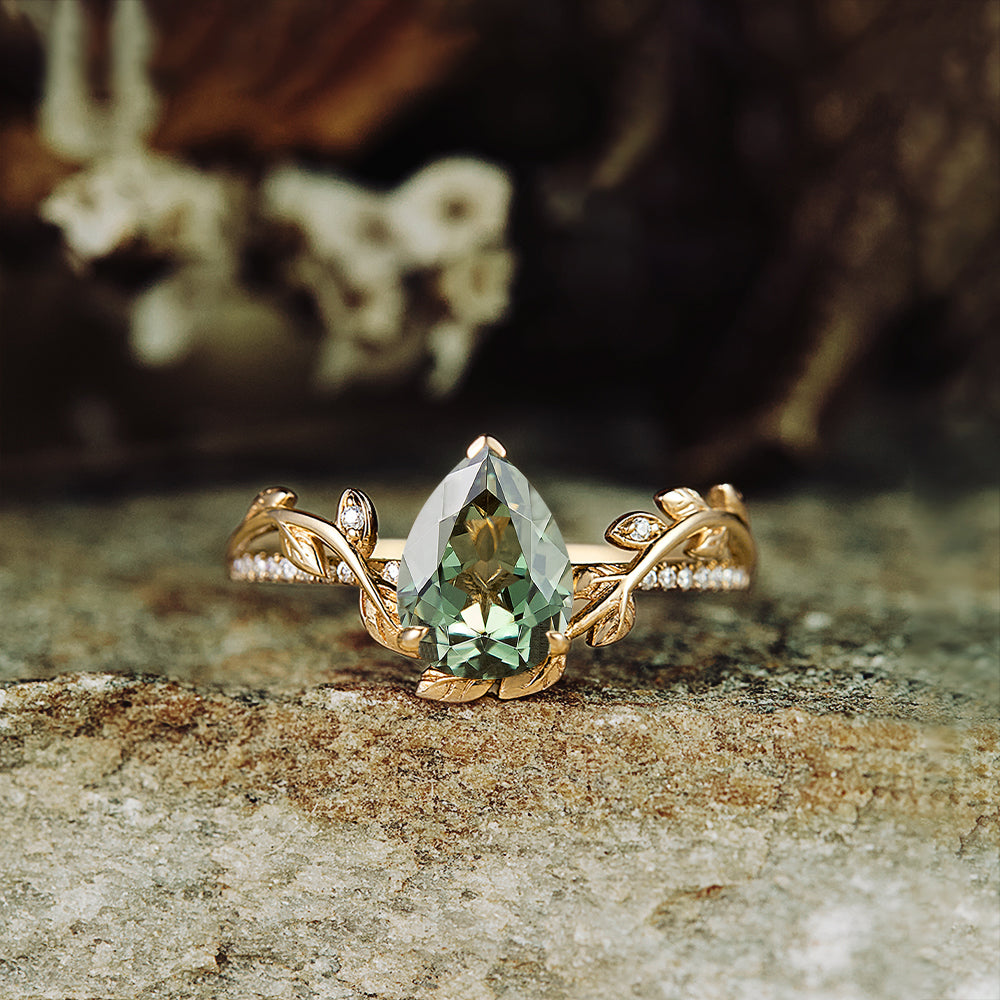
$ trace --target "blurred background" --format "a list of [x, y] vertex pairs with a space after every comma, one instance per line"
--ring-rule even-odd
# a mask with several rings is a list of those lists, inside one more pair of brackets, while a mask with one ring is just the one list
[[1000, 3], [978, 0], [257, 0], [1, 0], [0, 7], [0, 438], [5, 493], [154, 488], [252, 478], [261, 483], [366, 466], [442, 472], [482, 430], [502, 437], [523, 465], [657, 484], [725, 479], [759, 486], [812, 476], [869, 485], [992, 483], [1000, 389], [997, 374], [1000, 303]]

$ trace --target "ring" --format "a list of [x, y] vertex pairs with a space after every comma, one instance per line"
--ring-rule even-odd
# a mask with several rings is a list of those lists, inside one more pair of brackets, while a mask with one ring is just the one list
[[335, 523], [296, 508], [297, 495], [281, 487], [260, 492], [229, 540], [226, 559], [231, 579], [242, 581], [340, 584], [359, 588], [362, 621], [371, 637], [389, 649], [422, 662], [424, 668], [415, 691], [419, 697], [446, 702], [468, 702], [493, 691], [501, 700], [522, 697], [548, 688], [562, 676], [571, 642], [582, 637], [592, 646], [605, 646], [626, 636], [635, 621], [635, 591], [723, 591], [748, 589], [757, 559], [747, 512], [738, 490], [727, 484], [714, 486], [704, 497], [690, 488], [674, 489], [654, 495], [659, 514], [633, 510], [620, 516], [606, 529], [605, 544], [567, 546], [547, 505], [493, 437], [481, 436], [470, 445], [464, 458], [437, 486], [415, 519], [407, 539], [378, 539], [376, 508], [366, 494], [354, 488], [342, 492]]

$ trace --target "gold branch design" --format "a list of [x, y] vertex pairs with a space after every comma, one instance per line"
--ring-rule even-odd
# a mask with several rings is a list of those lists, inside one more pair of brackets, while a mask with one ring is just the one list
[[[607, 541], [625, 550], [640, 549], [623, 572], [608, 572], [612, 566], [590, 567], [591, 578], [582, 595], [592, 598], [571, 620], [565, 634], [571, 639], [586, 636], [588, 643], [597, 646], [613, 643], [629, 633], [635, 621], [634, 591], [646, 575], [660, 563], [679, 550], [692, 558], [705, 560], [726, 558], [733, 549], [740, 552], [748, 568], [752, 567], [755, 557], [746, 510], [738, 493], [732, 486], [714, 486], [707, 501], [691, 489], [666, 491], [655, 496], [656, 503], [672, 523], [670, 527], [654, 515], [628, 514], [613, 521], [606, 534]], [[644, 516], [650, 528], [650, 540], [640, 547], [622, 529]]]

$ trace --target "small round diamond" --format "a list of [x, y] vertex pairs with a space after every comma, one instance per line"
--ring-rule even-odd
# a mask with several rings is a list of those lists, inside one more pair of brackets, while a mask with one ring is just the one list
[[352, 584], [356, 582], [354, 574], [346, 562], [340, 562], [337, 567], [337, 577], [340, 582], [346, 584]]
[[691, 569], [687, 567], [684, 567], [677, 572], [677, 586], [681, 589], [686, 591], [691, 588], [693, 581], [693, 575]]
[[363, 527], [364, 523], [364, 515], [361, 507], [354, 505], [348, 505], [343, 508], [340, 518], [341, 525], [348, 530], [357, 531]]
[[394, 584], [397, 583], [399, 574], [399, 562], [394, 560], [385, 563], [383, 571], [383, 577], [389, 582]]
[[663, 589], [674, 589], [677, 585], [677, 576], [676, 569], [672, 566], [664, 566], [659, 569], [658, 577], [659, 586]]
[[651, 526], [649, 520], [644, 517], [636, 517], [632, 523], [630, 533], [631, 537], [639, 541], [645, 541], [650, 537], [651, 531]]
[[730, 567], [726, 567], [721, 570], [721, 586], [725, 589], [730, 589], [733, 587], [734, 577], [734, 570]]
[[694, 585], [699, 589], [706, 589], [709, 582], [709, 572], [707, 568], [708, 567], [700, 566], [695, 571], [693, 575]]
[[650, 570], [642, 579], [639, 585], [642, 590], [647, 591], [655, 588], [657, 584], [657, 574], [655, 570]]
[[283, 578], [288, 581], [294, 580], [298, 574], [297, 568], [295, 566], [291, 561], [286, 559], [282, 563], [280, 568]]

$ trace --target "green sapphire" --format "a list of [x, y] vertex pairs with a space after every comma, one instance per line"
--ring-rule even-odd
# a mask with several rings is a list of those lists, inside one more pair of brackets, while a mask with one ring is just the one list
[[402, 627], [423, 626], [428, 629], [418, 653], [429, 665], [461, 678], [500, 679], [541, 664], [549, 653], [548, 631], [565, 631], [573, 600], [573, 572], [566, 545], [547, 505], [518, 469], [487, 441], [473, 456], [459, 463], [434, 490], [415, 520], [405, 544], [397, 586], [398, 610]]

